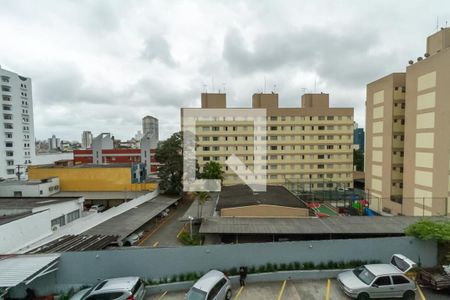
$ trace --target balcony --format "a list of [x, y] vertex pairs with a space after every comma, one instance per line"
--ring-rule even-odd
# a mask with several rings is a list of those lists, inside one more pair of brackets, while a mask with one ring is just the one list
[[11, 92], [11, 87], [6, 85], [2, 85], [1, 87], [1, 91], [4, 92]]

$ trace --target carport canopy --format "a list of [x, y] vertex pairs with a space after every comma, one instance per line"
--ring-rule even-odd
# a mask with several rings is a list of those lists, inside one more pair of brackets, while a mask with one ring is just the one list
[[45, 254], [43, 255], [22, 255], [7, 257], [0, 259], [0, 288], [6, 288], [6, 289], [17, 286], [21, 283], [29, 284], [34, 280], [40, 277], [53, 272], [57, 270], [56, 265], [57, 265], [60, 254]]

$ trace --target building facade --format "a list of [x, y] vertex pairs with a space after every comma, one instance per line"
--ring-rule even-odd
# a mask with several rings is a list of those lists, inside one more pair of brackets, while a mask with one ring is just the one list
[[[301, 107], [293, 108], [282, 108], [278, 106], [278, 94], [254, 94], [252, 100], [252, 109], [265, 109], [267, 117], [267, 129], [265, 166], [257, 166], [268, 169], [265, 176], [268, 184], [277, 185], [285, 185], [289, 183], [295, 183], [298, 189], [306, 191], [337, 188], [338, 187], [353, 187], [352, 170], [353, 152], [352, 148], [353, 140], [353, 108], [329, 108], [329, 94], [304, 94], [301, 99]], [[228, 166], [225, 162], [233, 153], [251, 170], [253, 169], [255, 141], [253, 137], [254, 129], [252, 121], [237, 121], [227, 117], [212, 120], [196, 122], [196, 156], [201, 172], [204, 165], [210, 161], [216, 161], [222, 165], [224, 172], [224, 185], [231, 185], [243, 183], [237, 174], [241, 171]], [[234, 108], [226, 108], [226, 94], [215, 94], [207, 93], [201, 95], [201, 110], [207, 114], [209, 109], [224, 109], [228, 112], [232, 112]], [[191, 108], [181, 108], [181, 119], [186, 112]]]
[[62, 142], [60, 138], [58, 138], [54, 135], [52, 135], [52, 137], [48, 139], [49, 146], [49, 150], [52, 151], [58, 151], [62, 149], [61, 146]]
[[52, 178], [48, 178], [37, 180], [26, 180], [28, 181], [20, 180], [7, 180], [0, 183], [0, 197], [49, 197], [59, 192], [59, 178], [55, 177], [50, 177]]
[[360, 151], [364, 153], [365, 149], [365, 133], [364, 128], [355, 128], [354, 131], [354, 145], [356, 146], [356, 150]]
[[82, 148], [85, 149], [90, 149], [92, 146], [93, 136], [91, 131], [83, 131], [81, 139]]
[[151, 148], [157, 148], [157, 147], [159, 140], [159, 123], [157, 118], [150, 116], [146, 116], [142, 119], [143, 133], [142, 131], [143, 136], [147, 135], [147, 133], [150, 137], [151, 141]]
[[405, 73], [394, 73], [371, 83], [367, 87], [366, 118], [366, 131], [365, 178], [365, 185], [371, 201], [371, 208], [380, 211], [391, 213], [394, 211], [400, 211], [403, 192], [403, 174], [404, 144], [405, 112], [405, 102], [406, 92]]
[[[448, 100], [450, 93], [450, 28], [444, 28], [427, 38], [427, 47], [424, 58], [419, 57], [416, 62], [410, 61], [410, 65], [406, 69], [406, 74], [402, 73], [391, 75], [369, 84], [367, 88], [367, 128], [366, 183], [373, 208], [394, 214], [401, 214], [415, 216], [447, 215], [450, 211], [449, 206], [450, 182], [450, 138], [448, 131], [450, 124], [450, 104]], [[384, 106], [384, 116], [382, 121], [381, 111]], [[369, 141], [372, 145], [369, 152]], [[395, 90], [401, 87], [402, 91]], [[406, 87], [406, 92], [402, 88]]]
[[11, 178], [25, 174], [26, 167], [34, 161], [35, 151], [34, 125], [32, 91], [31, 79], [3, 69], [0, 66], [1, 127], [0, 125], [0, 178]]

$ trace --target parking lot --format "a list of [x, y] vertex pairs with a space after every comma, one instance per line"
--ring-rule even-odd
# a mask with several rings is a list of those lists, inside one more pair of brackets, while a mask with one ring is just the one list
[[[340, 289], [335, 279], [329, 280], [311, 280], [293, 281], [289, 280], [280, 282], [249, 283], [245, 287], [241, 288], [233, 285], [233, 294], [232, 299], [237, 300], [279, 300], [283, 299], [290, 300], [316, 300], [320, 299], [331, 300], [346, 300], [350, 299]], [[146, 300], [171, 300], [184, 299], [185, 291], [179, 292], [166, 292], [154, 295], [148, 296]], [[434, 300], [449, 299], [449, 296], [444, 294], [436, 294], [430, 291], [423, 290], [421, 296], [420, 292], [416, 293], [416, 300]]]

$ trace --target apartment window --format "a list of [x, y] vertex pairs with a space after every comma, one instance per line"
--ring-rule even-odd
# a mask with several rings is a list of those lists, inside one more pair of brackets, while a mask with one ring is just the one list
[[4, 123], [4, 128], [7, 129], [13, 129], [13, 124], [11, 123]]
[[271, 176], [270, 174], [270, 179], [277, 179], [277, 175], [272, 174]]
[[3, 110], [6, 111], [11, 111], [12, 110], [12, 106], [10, 105], [9, 105], [4, 104], [3, 106]]
[[316, 168], [320, 169], [324, 169], [324, 165], [322, 164], [320, 164], [316, 166], [318, 167]]
[[80, 218], [80, 211], [78, 210], [76, 210], [67, 214], [67, 223], [69, 223], [79, 218]]
[[277, 129], [277, 127], [275, 126], [271, 126], [270, 129], [272, 131], [276, 131]]
[[212, 137], [213, 142], [214, 141], [218, 141], [219, 139], [219, 137], [215, 136], [216, 137]]
[[277, 116], [271, 116], [270, 119], [272, 121], [277, 121]]
[[205, 156], [204, 158], [203, 156], [203, 161], [210, 161], [210, 157], [209, 156]]
[[270, 169], [272, 170], [276, 170], [277, 169], [277, 165], [270, 165]]
[[202, 137], [202, 140], [205, 141], [209, 141], [209, 137]]
[[325, 136], [321, 135], [319, 135], [318, 138], [320, 140], [324, 140], [325, 138]]
[[202, 131], [209, 131], [210, 129], [210, 127], [204, 126], [202, 127]]
[[277, 159], [277, 155], [270, 155], [269, 159], [270, 157], [270, 160], [276, 160]]
[[2, 98], [4, 101], [11, 101], [11, 96], [7, 95], [3, 95]]
[[7, 166], [13, 166], [14, 164], [14, 160], [7, 160], [6, 163], [7, 161]]
[[327, 126], [327, 130], [334, 130], [334, 126]]
[[335, 138], [331, 135], [328, 135], [327, 138], [327, 140], [332, 140]]
[[322, 121], [325, 120], [325, 116], [319, 116], [318, 119]]
[[213, 159], [215, 161], [219, 161], [219, 157], [218, 156], [214, 156]]
[[5, 147], [13, 147], [13, 142], [8, 141], [6, 142], [5, 143]]
[[220, 147], [219, 146], [216, 146], [212, 147], [212, 150], [215, 151], [219, 151], [220, 149]]
[[64, 215], [62, 216], [51, 220], [51, 226], [53, 227], [55, 225], [64, 226], [65, 224], [65, 217]]
[[233, 131], [237, 131], [237, 127], [235, 126], [233, 126]]
[[14, 175], [14, 169], [7, 169], [7, 174], [10, 175]]
[[6, 86], [2, 85], [1, 88], [2, 91], [5, 92], [10, 92], [11, 90], [12, 89], [8, 86]]
[[236, 135], [234, 138], [235, 141], [238, 141], [238, 137]]
[[324, 159], [324, 155], [318, 155], [318, 159]]
[[213, 126], [212, 129], [212, 131], [218, 131], [221, 129], [217, 126]]
[[203, 147], [203, 149], [202, 147], [203, 151], [209, 151], [210, 149], [210, 147]]
[[327, 116], [327, 120], [332, 120], [330, 121], [334, 120], [334, 117], [333, 116]]
[[6, 76], [1, 76], [1, 78], [2, 82], [9, 83], [10, 78]]
[[271, 146], [271, 150], [277, 150], [277, 146]]
[[278, 137], [276, 136], [270, 136], [270, 138], [268, 139], [273, 140], [277, 140]]
[[404, 125], [405, 124], [405, 120], [403, 119], [401, 119], [401, 124]]

